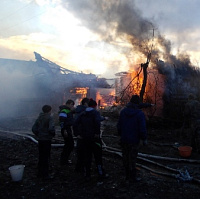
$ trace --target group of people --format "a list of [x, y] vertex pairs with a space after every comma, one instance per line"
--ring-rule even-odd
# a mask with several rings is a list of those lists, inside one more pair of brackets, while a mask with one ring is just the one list
[[[59, 119], [61, 130], [61, 134], [64, 140], [64, 145], [60, 159], [60, 164], [65, 165], [69, 164], [69, 157], [74, 148], [74, 140], [73, 136], [77, 136], [77, 144], [76, 148], [77, 160], [75, 168], [75, 171], [80, 172], [85, 174], [86, 180], [90, 180], [91, 176], [91, 169], [92, 157], [94, 156], [98, 174], [99, 181], [102, 181], [106, 176], [102, 161], [102, 144], [100, 127], [101, 123], [105, 119], [96, 108], [97, 104], [95, 100], [86, 98], [83, 98], [80, 105], [75, 108], [75, 104], [73, 100], [67, 100], [66, 104], [59, 107]], [[147, 139], [146, 118], [142, 108], [152, 107], [154, 104], [142, 103], [141, 104], [139, 95], [133, 95], [131, 98], [129, 103], [121, 110], [117, 124], [117, 128], [120, 139], [120, 143], [122, 150], [123, 163], [125, 172], [125, 177], [128, 182], [135, 182], [139, 180], [136, 173], [136, 163], [139, 146], [142, 140], [143, 145], [147, 145]], [[49, 178], [49, 162], [51, 146], [51, 140], [55, 135], [55, 128], [53, 118], [51, 115], [51, 106], [45, 104], [42, 108], [42, 113], [40, 113], [32, 128], [33, 133], [37, 136], [38, 140], [39, 155], [38, 170], [38, 177]], [[200, 137], [200, 102], [197, 101], [193, 95], [190, 94], [188, 102], [185, 106], [185, 116], [191, 119], [192, 132], [191, 135], [191, 146], [198, 151], [200, 148], [197, 147], [197, 137]]]
[[[98, 180], [101, 181], [107, 176], [103, 167], [102, 158], [102, 144], [100, 127], [102, 122], [105, 118], [101, 116], [99, 111], [96, 110], [97, 105], [96, 100], [85, 98], [81, 100], [81, 104], [74, 108], [75, 104], [73, 100], [67, 100], [66, 104], [59, 107], [60, 108], [59, 115], [59, 119], [62, 135], [65, 143], [60, 158], [60, 164], [65, 165], [69, 164], [69, 157], [74, 148], [74, 140], [73, 136], [77, 137], [77, 144], [76, 148], [77, 160], [75, 168], [75, 171], [84, 173], [86, 180], [90, 180], [91, 176], [91, 168], [92, 158], [94, 155], [98, 176]], [[147, 145], [147, 137], [146, 120], [145, 115], [141, 109], [152, 106], [151, 104], [140, 103], [140, 99], [138, 95], [133, 95], [130, 100], [130, 101], [120, 113], [117, 125], [117, 129], [120, 136], [120, 141], [122, 150], [124, 169], [125, 167], [125, 176], [127, 181], [134, 182], [138, 180], [136, 173], [136, 162], [140, 141], [143, 140], [143, 145]], [[41, 113], [33, 126], [32, 131], [38, 136], [39, 150], [38, 177], [48, 178], [49, 174], [48, 172], [51, 144], [51, 140], [55, 133], [55, 128], [53, 124], [53, 120], [51, 114], [51, 108], [48, 104], [42, 107], [43, 113]]]
[[[84, 98], [81, 103], [81, 105], [78, 105], [74, 111], [74, 101], [70, 100], [66, 101], [66, 106], [60, 106], [59, 118], [61, 130], [62, 135], [65, 141], [65, 145], [61, 154], [61, 165], [68, 164], [69, 160], [69, 156], [73, 149], [74, 145], [73, 135], [77, 137], [77, 161], [75, 171], [80, 172], [85, 172], [86, 180], [90, 180], [91, 176], [91, 166], [93, 154], [97, 168], [99, 181], [105, 177], [105, 173], [103, 169], [102, 160], [102, 149], [101, 134], [100, 127], [101, 123], [105, 118], [101, 116], [99, 112], [96, 110], [97, 104], [93, 99]], [[75, 116], [73, 118], [73, 112]]]
[[[107, 118], [101, 116], [97, 109], [96, 110], [97, 105], [96, 101], [92, 99], [85, 98], [81, 100], [81, 104], [74, 108], [75, 103], [72, 99], [67, 100], [66, 104], [59, 107], [59, 121], [61, 129], [61, 134], [64, 140], [64, 145], [63, 149], [61, 153], [60, 161], [60, 165], [63, 166], [68, 165], [70, 161], [69, 157], [74, 148], [74, 140], [73, 136], [77, 136], [77, 145], [76, 149], [77, 155], [77, 160], [76, 164], [75, 171], [79, 172], [84, 173], [87, 181], [91, 180], [91, 171], [92, 157], [94, 156], [98, 174], [98, 178], [99, 182], [103, 180], [106, 176], [102, 161], [102, 152], [101, 129], [100, 131], [101, 122]], [[38, 140], [39, 152], [38, 177], [49, 178], [49, 162], [51, 146], [51, 140], [55, 134], [55, 128], [51, 114], [51, 106], [45, 104], [42, 109], [43, 113], [40, 113], [32, 128], [33, 133], [37, 136]]]

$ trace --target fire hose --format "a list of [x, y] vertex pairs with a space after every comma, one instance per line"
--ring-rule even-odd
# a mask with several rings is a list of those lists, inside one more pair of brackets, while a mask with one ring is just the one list
[[[175, 173], [177, 174], [166, 173], [155, 170], [148, 167], [144, 165], [137, 163], [136, 162], [136, 166], [147, 170], [153, 173], [160, 175], [162, 175], [175, 178], [176, 179], [179, 181], [187, 182], [189, 181], [193, 181], [199, 183], [200, 183], [200, 180], [190, 176], [190, 175], [185, 165], [184, 169], [175, 169], [164, 165], [148, 159], [143, 157], [146, 157], [153, 158], [157, 159], [175, 161], [179, 161], [196, 163], [200, 163], [200, 161], [196, 160], [183, 159], [175, 158], [164, 157], [152, 155], [140, 153], [138, 153], [138, 155], [137, 159], [142, 160], [144, 161], [160, 167]], [[104, 151], [110, 152], [120, 156], [121, 157], [122, 157], [122, 153], [121, 150], [106, 146], [106, 145], [103, 141], [103, 145]]]
[[[179, 181], [185, 181], [183, 182], [192, 181], [199, 183], [200, 183], [200, 180], [190, 176], [190, 175], [186, 167], [184, 167], [184, 170], [178, 169], [174, 169], [170, 167], [164, 165], [148, 159], [145, 157], [163, 160], [175, 161], [184, 162], [196, 163], [200, 163], [200, 161], [199, 160], [185, 159], [175, 158], [165, 157], [147, 154], [139, 153], [137, 159], [144, 161], [163, 168], [172, 172], [175, 172], [176, 174], [165, 173], [158, 171], [155, 170], [141, 164], [137, 163], [136, 162], [136, 166], [147, 170], [151, 172], [156, 174], [161, 175], [167, 176], [175, 178]], [[113, 153], [121, 157], [122, 157], [122, 153], [120, 149], [115, 148], [107, 146], [103, 140], [102, 141], [102, 147], [104, 151], [108, 152]], [[36, 144], [38, 144], [38, 141], [34, 138], [31, 136], [18, 133], [14, 132], [7, 131], [3, 130], [0, 130], [6, 133], [10, 133], [15, 135], [27, 138], [34, 142]], [[51, 144], [52, 147], [62, 147], [65, 145], [63, 144]]]

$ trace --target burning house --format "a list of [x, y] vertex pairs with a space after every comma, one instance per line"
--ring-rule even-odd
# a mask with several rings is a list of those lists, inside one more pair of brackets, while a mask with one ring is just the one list
[[76, 72], [62, 67], [43, 57], [34, 51], [36, 61], [28, 61], [5, 59], [0, 59], [0, 65], [2, 77], [0, 81], [2, 86], [0, 91], [2, 96], [0, 100], [2, 107], [1, 113], [1, 117], [26, 116], [32, 114], [37, 113], [41, 110], [41, 106], [45, 104], [51, 104], [54, 110], [57, 111], [59, 105], [64, 104], [67, 99], [73, 99], [78, 106], [82, 98], [87, 97], [95, 99], [98, 103], [99, 106], [104, 106], [111, 103], [111, 99], [113, 99], [114, 93], [114, 89], [110, 87], [105, 78], [99, 78], [95, 75]]
[[[189, 62], [177, 61], [176, 64], [171, 65], [160, 60], [148, 68], [146, 80], [147, 81], [143, 98], [143, 102], [153, 103], [157, 106], [147, 114], [151, 115], [160, 116], [173, 119], [175, 121], [179, 121], [183, 119], [184, 106], [190, 93], [195, 94], [199, 99], [200, 95], [200, 69], [192, 66]], [[130, 72], [123, 72], [115, 74], [118, 78], [116, 80], [116, 94], [118, 97], [118, 101], [126, 103], [130, 100], [131, 95], [136, 94], [140, 95], [142, 87], [144, 80], [144, 76], [141, 71], [142, 66], [138, 66], [138, 70]]]
[[[154, 114], [161, 115], [167, 117], [174, 117], [179, 119], [182, 114], [183, 109], [189, 93], [195, 93], [199, 98], [199, 69], [193, 67], [185, 51], [178, 51], [176, 55], [172, 54], [172, 43], [162, 35], [160, 33], [158, 29], [158, 24], [154, 24], [150, 19], [144, 17], [142, 11], [138, 9], [134, 1], [124, 0], [126, 1], [101, 1], [97, 3], [94, 1], [88, 1], [87, 4], [82, 4], [82, 0], [75, 3], [71, 2], [68, 6], [74, 13], [75, 16], [81, 20], [84, 26], [85, 26], [94, 32], [107, 44], [122, 52], [127, 62], [126, 62], [131, 72], [122, 72], [117, 74], [116, 83], [116, 90], [117, 102], [124, 104], [127, 102], [132, 94], [139, 94], [143, 102], [150, 102], [156, 104]], [[147, 60], [141, 71], [141, 66], [145, 59]], [[122, 61], [116, 66], [122, 64]], [[144, 71], [145, 66], [147, 66], [144, 73]], [[137, 63], [139, 66], [135, 67]]]
[[[149, 102], [157, 105], [151, 114], [167, 117], [174, 117], [179, 119], [182, 114], [185, 103], [190, 92], [200, 97], [199, 80], [199, 69], [192, 66], [189, 57], [185, 54], [177, 53], [177, 55], [172, 55], [171, 42], [161, 35], [157, 29], [157, 25], [142, 16], [142, 13], [138, 10], [133, 1], [113, 1], [89, 1], [83, 5], [81, 0], [76, 2], [72, 1], [68, 4], [62, 4], [64, 8], [66, 7], [74, 12], [74, 16], [81, 19], [82, 25], [98, 35], [98, 38], [105, 44], [103, 51], [111, 49], [117, 49], [119, 55], [123, 55], [119, 61], [108, 62], [108, 67], [117, 72], [125, 58], [130, 71], [117, 73], [117, 77], [115, 81], [115, 89], [110, 86], [104, 78], [99, 78], [93, 74], [88, 74], [72, 71], [62, 67], [54, 63], [35, 52], [36, 62], [32, 61], [24, 61], [0, 59], [0, 66], [3, 76], [0, 80], [3, 87], [1, 90], [1, 105], [6, 108], [9, 103], [9, 110], [5, 109], [2, 115], [11, 115], [15, 112], [19, 114], [30, 112], [38, 112], [38, 108], [34, 107], [41, 107], [41, 104], [48, 103], [55, 107], [65, 102], [67, 98], [74, 99], [77, 105], [83, 97], [90, 97], [96, 99], [99, 107], [111, 106], [115, 101], [126, 104], [132, 94], [139, 94], [143, 102]], [[91, 42], [87, 45], [91, 47], [96, 47], [100, 42]], [[146, 64], [139, 64], [147, 59]], [[135, 63], [139, 63], [138, 67]]]

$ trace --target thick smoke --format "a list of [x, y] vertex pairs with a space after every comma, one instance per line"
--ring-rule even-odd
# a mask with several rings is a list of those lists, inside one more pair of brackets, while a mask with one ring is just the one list
[[[147, 55], [151, 52], [151, 63], [149, 67], [155, 68], [160, 73], [166, 76], [166, 89], [165, 93], [167, 96], [178, 93], [194, 92], [198, 94], [195, 81], [198, 77], [199, 74], [191, 64], [189, 57], [186, 55], [181, 54], [177, 56], [172, 55], [171, 50], [171, 42], [163, 37], [159, 32], [156, 25], [149, 20], [142, 17], [142, 13], [136, 6], [134, 0], [61, 0], [62, 6], [73, 13], [78, 18], [81, 20], [83, 26], [85, 26], [95, 33], [99, 35], [102, 40], [105, 44], [109, 44], [116, 48], [127, 57], [130, 69], [134, 65], [133, 61], [136, 61], [135, 57], [139, 54], [140, 63], [146, 62]], [[0, 93], [1, 97], [0, 102], [1, 106], [6, 108], [1, 110], [1, 117], [16, 116], [23, 116], [23, 113], [29, 114], [27, 113], [34, 111], [38, 113], [41, 109], [41, 103], [52, 103], [53, 98], [52, 93], [61, 86], [54, 82], [55, 78], [49, 76], [45, 76], [45, 72], [35, 66], [31, 66], [29, 70], [34, 68], [34, 72], [21, 71], [17, 72], [12, 68], [9, 70], [2, 70], [0, 81], [1, 85]], [[108, 64], [113, 71], [118, 71], [115, 69], [121, 65], [117, 61], [108, 63]], [[71, 82], [76, 82], [69, 79], [68, 83], [68, 87], [75, 86], [69, 83]], [[62, 95], [61, 90], [60, 93], [55, 93], [55, 98]], [[31, 110], [30, 107], [38, 107], [38, 109]], [[50, 101], [43, 100], [43, 98], [48, 99]], [[93, 45], [88, 42], [88, 46]]]
[[19, 70], [14, 70], [14, 68], [10, 69], [12, 68], [7, 69], [2, 67], [1, 70], [0, 86], [1, 85], [0, 93], [1, 99], [0, 97], [1, 111], [0, 119], [9, 117], [11, 118], [24, 116], [24, 113], [26, 116], [28, 111], [29, 113], [29, 106], [32, 102], [28, 100], [31, 98], [35, 98], [37, 96], [33, 96], [36, 90], [36, 84], [30, 76], [24, 73]]
[[[121, 51], [127, 56], [127, 60], [131, 54], [135, 62], [134, 56], [140, 53], [140, 62], [145, 62], [145, 59], [150, 52], [151, 54], [151, 66], [166, 76], [167, 89], [172, 93], [177, 92], [176, 86], [182, 86], [182, 92], [192, 92], [196, 89], [194, 83], [188, 80], [191, 75], [196, 75], [195, 68], [191, 65], [190, 58], [186, 55], [180, 54], [176, 56], [172, 55], [171, 50], [171, 42], [159, 33], [158, 27], [149, 20], [142, 17], [142, 13], [136, 6], [134, 0], [85, 0], [70, 0], [66, 1], [62, 0], [62, 5], [67, 9], [73, 12], [74, 15], [81, 20], [82, 24], [97, 34], [99, 34], [104, 42], [115, 43], [117, 48], [121, 48], [116, 41], [125, 41], [132, 45], [131, 47]], [[162, 60], [165, 62], [159, 61], [157, 60]]]
[[[149, 50], [147, 46], [142, 45], [150, 40], [150, 32], [152, 38], [152, 30], [154, 27], [152, 23], [148, 20], [142, 17], [140, 11], [136, 9], [134, 1], [130, 0], [108, 0], [75, 0], [71, 1], [63, 1], [63, 6], [67, 9], [73, 12], [74, 15], [81, 20], [83, 26], [85, 26], [95, 33], [99, 35], [102, 39], [102, 40], [112, 44], [115, 43], [115, 47], [120, 49], [122, 46], [117, 45], [117, 41], [127, 42], [131, 44], [134, 49], [134, 53], [137, 52], [143, 53], [146, 55]], [[130, 52], [130, 47], [125, 52], [123, 47], [123, 52], [128, 56]]]
[[[30, 61], [30, 62], [14, 60], [2, 59], [0, 61], [0, 68], [1, 72], [0, 79], [0, 93], [1, 99], [0, 97], [1, 112], [0, 119], [12, 118], [14, 119], [24, 117], [30, 117], [34, 115], [38, 115], [39, 112], [41, 112], [41, 109], [44, 104], [49, 104], [53, 105], [53, 98], [54, 98], [52, 90], [56, 91], [59, 91], [57, 87], [59, 83], [54, 83], [55, 78], [52, 77], [45, 68], [40, 67], [34, 62]], [[62, 98], [62, 95], [59, 97]]]
[[[143, 55], [143, 60], [139, 60], [145, 62], [144, 57], [145, 59], [150, 51], [152, 55], [151, 61], [154, 63], [161, 57], [167, 61], [172, 61], [171, 52], [171, 42], [162, 37], [158, 29], [156, 24], [154, 24], [149, 20], [142, 17], [142, 13], [136, 6], [134, 0], [100, 0], [80, 0], [66, 1], [62, 0], [62, 5], [67, 9], [71, 11], [75, 16], [81, 20], [82, 24], [101, 37], [103, 41], [108, 43], [115, 44], [115, 47], [119, 49], [129, 58], [131, 54], [134, 60], [134, 55]], [[118, 45], [118, 41], [125, 42], [130, 44], [130, 46], [126, 48], [122, 45]], [[156, 29], [156, 35], [155, 34]]]
[[69, 2], [66, 4], [62, 4], [74, 13], [77, 17], [81, 19], [83, 24], [96, 33], [100, 34], [103, 38], [108, 39], [115, 39], [118, 35], [124, 34], [133, 36], [138, 39], [142, 39], [142, 38], [147, 32], [151, 28], [152, 30], [152, 24], [150, 21], [144, 20], [141, 16], [139, 11], [135, 8], [134, 1], [130, 0], [109, 0], [111, 1], [104, 0], [98, 1], [100, 0], [74, 0]]

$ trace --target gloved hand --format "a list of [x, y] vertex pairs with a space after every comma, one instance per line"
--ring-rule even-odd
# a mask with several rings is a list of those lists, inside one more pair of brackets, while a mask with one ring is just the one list
[[146, 146], [147, 144], [147, 139], [143, 140], [143, 146]]

